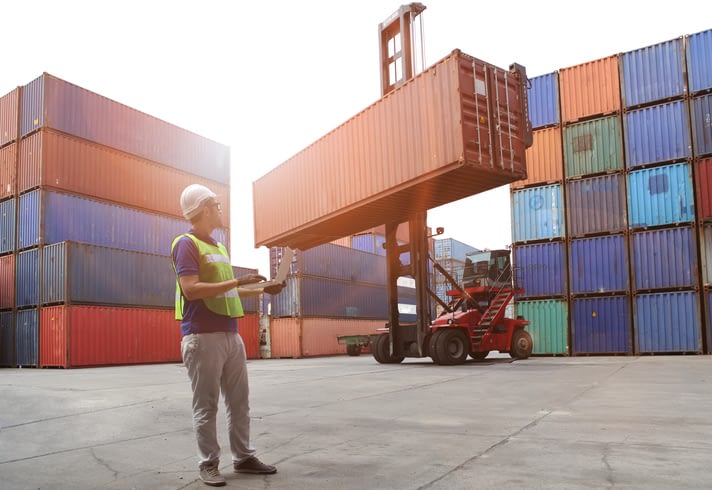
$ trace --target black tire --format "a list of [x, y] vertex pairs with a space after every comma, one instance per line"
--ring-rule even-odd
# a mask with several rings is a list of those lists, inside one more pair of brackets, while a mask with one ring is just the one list
[[432, 359], [435, 364], [441, 364], [437, 349], [437, 340], [442, 332], [442, 330], [436, 330], [430, 337], [428, 344], [428, 351], [429, 355]]
[[517, 359], [526, 359], [531, 355], [533, 348], [533, 342], [530, 334], [526, 330], [520, 329], [513, 332], [512, 341], [510, 349], [510, 357]]
[[489, 351], [479, 351], [477, 352], [470, 352], [469, 354], [472, 359], [477, 360], [484, 360], [487, 356], [489, 353]]
[[379, 363], [388, 364], [396, 364], [402, 362], [405, 358], [402, 356], [391, 356], [390, 351], [390, 343], [389, 334], [382, 334], [377, 337], [373, 347], [373, 356]]
[[437, 355], [442, 365], [456, 365], [464, 363], [469, 352], [469, 342], [466, 333], [459, 329], [446, 329], [438, 337], [436, 343]]
[[361, 346], [357, 344], [347, 344], [346, 349], [347, 354], [350, 356], [360, 356], [361, 352]]

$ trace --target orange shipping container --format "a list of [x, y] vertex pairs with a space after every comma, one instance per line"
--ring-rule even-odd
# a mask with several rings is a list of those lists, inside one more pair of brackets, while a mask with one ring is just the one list
[[305, 249], [390, 222], [406, 221], [413, 213], [426, 210], [521, 179], [526, 177], [525, 149], [530, 139], [524, 70], [506, 71], [455, 50], [448, 56], [370, 106], [253, 183], [255, 246], [286, 246]]
[[16, 182], [16, 165], [17, 147], [16, 143], [13, 143], [0, 149], [0, 200], [14, 196], [16, 192], [15, 188]]
[[3, 146], [17, 138], [18, 122], [18, 112], [19, 90], [16, 89], [0, 97], [0, 147]]
[[348, 335], [376, 334], [378, 328], [384, 327], [386, 321], [380, 320], [365, 320], [342, 318], [334, 318], [313, 317], [309, 318], [272, 318], [270, 322], [271, 358], [294, 358], [329, 355], [345, 354], [346, 346], [338, 343], [337, 336]]
[[618, 55], [612, 56], [570, 67], [561, 69], [559, 73], [559, 85], [561, 104], [562, 121], [566, 123], [573, 122], [591, 117], [617, 112], [621, 109]]
[[238, 329], [246, 349], [246, 355], [248, 359], [260, 359], [260, 339], [259, 316], [256, 312], [251, 314], [245, 314], [245, 316], [238, 319]]
[[39, 187], [50, 187], [178, 217], [182, 217], [179, 205], [179, 196], [183, 189], [192, 182], [206, 185], [220, 196], [225, 223], [229, 223], [229, 186], [195, 176], [167, 166], [75, 137], [47, 129], [43, 129], [21, 140], [20, 147], [20, 164], [17, 177], [20, 192]]
[[512, 188], [516, 189], [535, 184], [560, 182], [564, 179], [563, 165], [562, 132], [560, 126], [533, 131], [533, 145], [526, 150], [527, 178], [510, 184]]
[[6, 255], [0, 256], [0, 309], [9, 309], [14, 307], [15, 303], [15, 281], [16, 277], [15, 272], [15, 254]]

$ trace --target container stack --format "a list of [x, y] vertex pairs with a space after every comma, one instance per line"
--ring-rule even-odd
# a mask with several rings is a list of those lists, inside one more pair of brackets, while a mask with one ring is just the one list
[[[467, 254], [479, 251], [477, 248], [452, 238], [434, 239], [434, 258], [459, 284], [463, 284], [463, 276]], [[449, 300], [447, 293], [452, 287], [448, 281], [439, 273], [435, 271], [433, 277], [434, 291], [438, 298], [446, 304]]]
[[[169, 248], [173, 238], [189, 228], [180, 212], [178, 197], [184, 187], [193, 182], [207, 185], [221, 196], [227, 224], [229, 219], [229, 148], [140, 112], [48, 74], [42, 76], [0, 98], [0, 284], [0, 364], [4, 366], [57, 367], [179, 361], [180, 329], [173, 318], [174, 280]], [[227, 242], [228, 229], [216, 231], [216, 239]]]
[[[512, 185], [514, 260], [523, 275], [525, 296], [517, 301], [518, 313], [531, 320], [536, 354], [625, 354], [710, 352], [709, 323], [703, 324], [705, 308], [709, 320], [709, 276], [700, 265], [709, 263], [706, 239], [709, 211], [705, 211], [711, 183], [707, 176], [712, 148], [711, 100], [712, 82], [712, 31], [705, 31], [572, 67], [533, 80], [530, 92], [530, 119], [539, 123], [528, 158], [529, 180]], [[533, 308], [531, 295], [541, 295], [540, 302], [559, 302], [557, 314], [546, 314], [543, 307]], [[533, 254], [533, 247], [559, 247], [557, 253]], [[562, 160], [543, 155], [560, 145]], [[560, 129], [560, 133], [544, 144], [544, 132]], [[553, 117], [560, 106], [561, 125]], [[562, 174], [563, 181], [545, 179]], [[558, 77], [558, 84], [543, 82]], [[543, 161], [548, 171], [538, 170]]]

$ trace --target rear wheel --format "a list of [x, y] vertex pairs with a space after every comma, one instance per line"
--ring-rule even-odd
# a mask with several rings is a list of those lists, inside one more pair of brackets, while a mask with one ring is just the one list
[[347, 354], [350, 356], [359, 356], [361, 353], [361, 346], [357, 344], [347, 344], [346, 349]]
[[510, 357], [517, 359], [526, 359], [531, 355], [533, 348], [533, 342], [530, 334], [521, 328], [513, 333], [510, 351]]
[[428, 345], [428, 351], [429, 355], [432, 359], [435, 364], [441, 364], [440, 358], [438, 354], [437, 345], [437, 340], [442, 333], [442, 330], [436, 330], [430, 337]]
[[436, 341], [437, 354], [441, 364], [448, 365], [455, 365], [464, 363], [467, 357], [469, 350], [469, 344], [467, 336], [464, 331], [457, 329], [446, 329], [441, 334]]
[[373, 346], [373, 355], [377, 362], [382, 363], [399, 363], [403, 361], [404, 357], [402, 356], [391, 356], [390, 351], [390, 340], [388, 334], [383, 334], [378, 336]]

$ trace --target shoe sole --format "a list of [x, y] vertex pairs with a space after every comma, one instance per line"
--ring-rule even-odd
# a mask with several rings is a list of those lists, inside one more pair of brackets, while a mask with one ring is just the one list
[[235, 469], [234, 471], [237, 473], [258, 474], [273, 474], [278, 473], [276, 469], [272, 471], [251, 470], [243, 469]]

